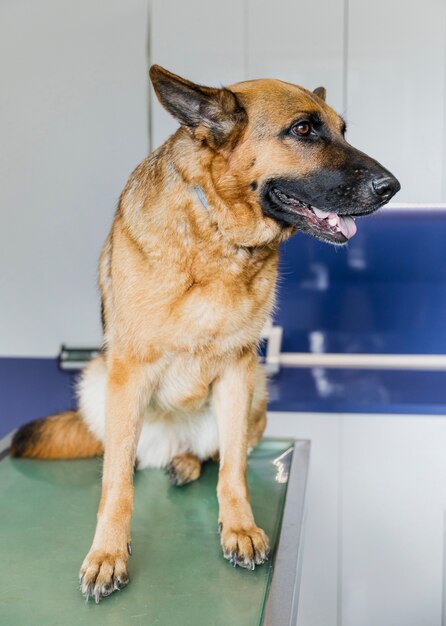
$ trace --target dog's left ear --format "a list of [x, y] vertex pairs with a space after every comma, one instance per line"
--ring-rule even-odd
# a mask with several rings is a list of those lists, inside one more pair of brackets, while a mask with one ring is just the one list
[[153, 65], [150, 69], [150, 76], [157, 96], [161, 104], [184, 126], [188, 128], [196, 139], [205, 141], [214, 147], [220, 147], [240, 125], [241, 127], [246, 119], [246, 113], [238, 101], [236, 95], [226, 88], [219, 89], [197, 85], [172, 73], [157, 65]]
[[326, 101], [326, 89], [323, 87], [321, 86], [314, 89], [313, 93], [315, 94], [324, 101]]

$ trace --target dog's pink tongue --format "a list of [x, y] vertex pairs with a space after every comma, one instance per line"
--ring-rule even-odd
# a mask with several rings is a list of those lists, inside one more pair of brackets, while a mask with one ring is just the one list
[[348, 239], [349, 239], [355, 235], [357, 231], [356, 223], [355, 223], [354, 219], [348, 216], [344, 217], [342, 216], [338, 216], [339, 218], [338, 226], [343, 235]]

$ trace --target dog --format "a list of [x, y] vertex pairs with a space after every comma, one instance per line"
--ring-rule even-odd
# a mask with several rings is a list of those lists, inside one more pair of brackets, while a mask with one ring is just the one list
[[203, 461], [219, 457], [218, 495], [220, 540], [224, 557], [234, 564], [251, 570], [268, 559], [268, 537], [255, 523], [246, 482], [247, 452], [260, 441], [266, 425], [266, 392], [264, 371], [258, 362], [257, 347], [263, 326], [274, 306], [279, 244], [298, 231], [336, 245], [346, 244], [356, 231], [355, 218], [375, 211], [390, 200], [401, 187], [396, 178], [378, 162], [346, 143], [344, 121], [325, 101], [325, 89], [311, 91], [279, 80], [263, 79], [238, 83], [226, 88], [201, 87], [154, 64], [149, 73], [159, 101], [180, 123], [179, 130], [135, 169], [121, 195], [111, 232], [105, 243], [100, 260], [100, 284], [104, 332], [104, 351], [85, 368], [79, 387], [79, 409], [35, 421], [19, 429], [12, 442], [12, 456], [54, 459], [81, 458], [104, 454], [102, 493], [94, 540], [80, 570], [80, 588], [85, 597], [99, 600], [128, 584], [128, 558], [131, 551], [130, 526], [133, 503], [133, 466], [166, 468], [174, 486], [198, 479]]

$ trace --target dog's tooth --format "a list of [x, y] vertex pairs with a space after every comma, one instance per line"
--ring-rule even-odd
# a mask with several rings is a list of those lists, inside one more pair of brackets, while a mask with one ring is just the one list
[[321, 219], [325, 219], [329, 217], [329, 213], [323, 210], [316, 207], [312, 207], [312, 209], [316, 216]]
[[330, 217], [328, 220], [329, 225], [334, 226], [336, 226], [338, 223], [338, 218], [336, 217]]

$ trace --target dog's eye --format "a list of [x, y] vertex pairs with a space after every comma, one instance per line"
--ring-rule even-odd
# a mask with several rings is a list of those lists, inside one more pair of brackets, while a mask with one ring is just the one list
[[311, 123], [308, 121], [303, 120], [296, 123], [292, 126], [291, 131], [294, 135], [301, 137], [303, 137], [307, 136], [311, 133], [312, 129]]

